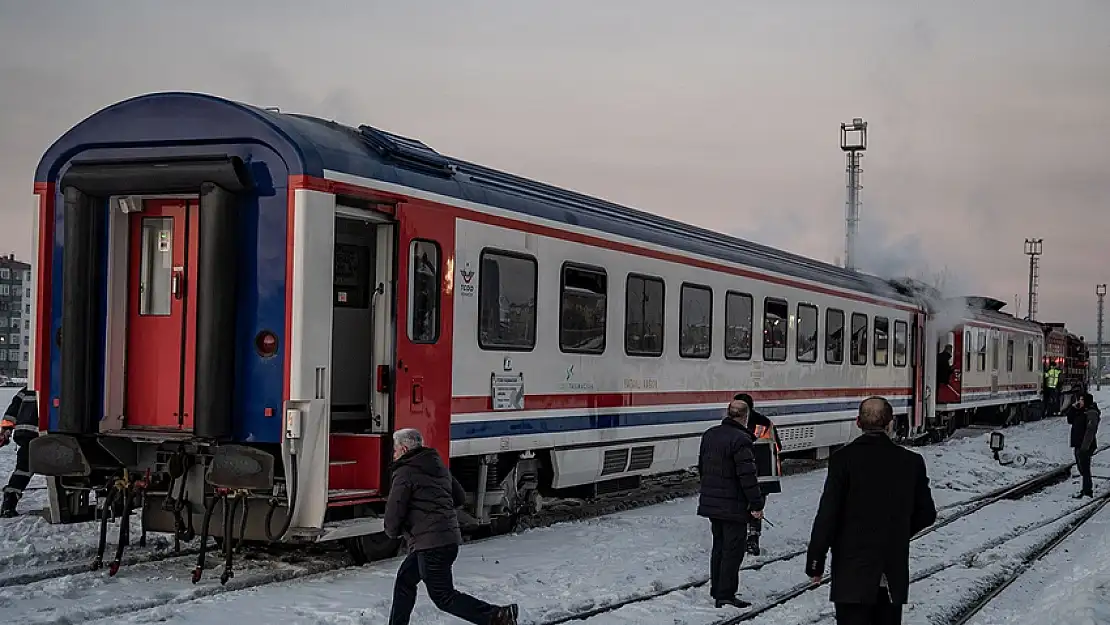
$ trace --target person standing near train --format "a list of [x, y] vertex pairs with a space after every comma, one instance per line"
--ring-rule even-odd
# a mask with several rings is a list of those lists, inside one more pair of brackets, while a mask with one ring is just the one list
[[834, 602], [837, 625], [896, 625], [901, 623], [902, 605], [907, 602], [909, 583], [909, 547], [912, 536], [934, 523], [937, 515], [923, 457], [898, 445], [892, 439], [893, 408], [885, 398], [871, 396], [860, 404], [857, 423], [863, 434], [831, 455], [824, 488], [813, 524], [804, 572], [816, 583], [824, 576], [826, 553], [832, 552], [832, 577], [830, 598]]
[[18, 447], [15, 468], [3, 490], [2, 502], [0, 502], [0, 518], [10, 518], [18, 515], [17, 506], [32, 477], [29, 467], [29, 443], [39, 436], [38, 417], [35, 392], [23, 387], [13, 398], [0, 421], [0, 447], [6, 446], [13, 439]]
[[748, 427], [750, 412], [748, 404], [741, 400], [732, 400], [727, 409], [727, 415], [721, 423], [708, 429], [701, 438], [698, 462], [700, 481], [697, 515], [709, 519], [711, 523], [712, 543], [710, 581], [710, 593], [718, 609], [728, 605], [747, 609], [751, 604], [738, 598], [740, 568], [743, 561], [749, 518], [762, 518], [764, 500], [759, 485], [753, 446], [753, 437]]
[[1081, 491], [1074, 497], [1093, 497], [1093, 486], [1091, 468], [1091, 461], [1096, 445], [1096, 435], [1100, 420], [1100, 410], [1096, 404], [1093, 397], [1090, 393], [1083, 393], [1066, 411], [1067, 422], [1071, 425], [1070, 438], [1070, 446], [1074, 448], [1074, 452], [1077, 469], [1082, 477]]
[[[753, 398], [748, 393], [740, 393], [734, 396], [734, 400], [744, 401], [749, 409], [749, 429], [754, 440], [765, 439], [770, 439], [775, 447], [776, 457], [781, 451], [781, 442], [772, 421], [764, 415], [755, 410]], [[746, 551], [753, 556], [760, 556], [760, 543], [762, 524], [762, 517], [753, 517], [748, 521], [748, 532], [746, 544]], [[761, 483], [761, 491], [765, 500], [769, 493], [764, 490]], [[776, 461], [773, 456], [772, 462]]]

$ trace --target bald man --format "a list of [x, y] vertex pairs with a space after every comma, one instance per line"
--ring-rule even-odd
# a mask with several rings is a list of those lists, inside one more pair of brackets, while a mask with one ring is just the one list
[[713, 540], [710, 567], [710, 592], [718, 609], [727, 606], [744, 608], [751, 605], [735, 596], [739, 588], [739, 573], [745, 551], [745, 544], [749, 519], [762, 517], [764, 498], [759, 486], [752, 434], [748, 428], [750, 408], [743, 400], [734, 400], [728, 405], [727, 414], [721, 424], [708, 428], [701, 440], [698, 464], [700, 479], [700, 492], [697, 515], [710, 519]]
[[937, 512], [930, 492], [924, 459], [891, 441], [892, 407], [883, 397], [871, 397], [861, 403], [856, 423], [862, 432], [861, 436], [831, 455], [824, 489], [813, 525], [806, 563], [806, 572], [816, 584], [824, 574], [826, 553], [832, 551], [831, 600], [835, 603], [837, 625], [899, 625], [903, 606], [907, 602], [909, 581], [909, 546], [911, 537], [935, 522]]

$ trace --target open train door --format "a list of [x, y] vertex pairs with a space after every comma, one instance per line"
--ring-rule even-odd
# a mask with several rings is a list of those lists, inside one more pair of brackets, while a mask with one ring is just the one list
[[914, 439], [924, 433], [926, 424], [935, 410], [936, 394], [930, 381], [934, 376], [928, 372], [934, 372], [936, 368], [936, 353], [930, 347], [936, 343], [935, 333], [927, 322], [927, 314], [918, 312], [914, 316], [914, 334], [912, 358], [913, 368], [913, 392], [910, 437]]

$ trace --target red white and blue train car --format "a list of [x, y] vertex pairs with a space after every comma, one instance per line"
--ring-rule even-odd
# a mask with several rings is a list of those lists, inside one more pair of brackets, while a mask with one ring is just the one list
[[718, 420], [735, 392], [748, 392], [779, 428], [785, 452], [826, 450], [852, 440], [857, 403], [870, 394], [888, 397], [911, 433], [933, 423], [930, 369], [934, 364], [928, 310], [911, 291], [886, 281], [443, 156], [424, 145], [365, 125], [357, 128], [196, 94], [161, 92], [109, 106], [72, 128], [47, 151], [36, 173], [38, 262], [32, 390], [37, 390], [43, 435], [31, 446], [32, 470], [48, 477], [54, 521], [71, 522], [95, 517], [91, 493], [106, 505], [140, 505], [145, 527], [190, 539], [197, 531], [253, 540], [347, 540], [363, 554], [392, 544], [380, 539], [393, 431], [413, 427], [446, 456], [468, 493], [468, 509], [480, 523], [496, 526], [539, 505], [543, 493], [599, 493], [633, 486], [643, 477], [695, 466], [699, 435]]

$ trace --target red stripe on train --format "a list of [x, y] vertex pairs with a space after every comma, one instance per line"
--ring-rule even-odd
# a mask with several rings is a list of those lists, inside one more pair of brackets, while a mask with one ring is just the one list
[[[677, 391], [671, 392], [605, 393], [571, 394], [538, 394], [525, 396], [524, 410], [600, 409], [624, 407], [693, 404], [724, 404], [732, 400], [737, 391]], [[748, 392], [756, 403], [770, 401], [811, 399], [830, 399], [873, 395], [886, 396], [909, 396], [912, 392], [912, 387], [890, 387], [886, 388], [849, 388], [790, 390], [753, 390]], [[452, 398], [452, 414], [463, 414], [492, 412], [492, 399], [488, 396], [465, 396]]]

